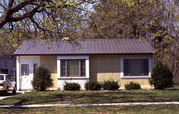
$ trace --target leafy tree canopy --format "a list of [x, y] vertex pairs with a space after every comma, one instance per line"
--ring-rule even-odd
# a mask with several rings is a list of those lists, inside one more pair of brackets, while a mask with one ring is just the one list
[[155, 56], [157, 60], [163, 60], [173, 64], [169, 67], [172, 69], [174, 75], [176, 75], [178, 65], [179, 61], [179, 54], [178, 56], [179, 44], [179, 8], [178, 1], [160, 0], [99, 0], [101, 1], [94, 5], [94, 12], [92, 12], [89, 18], [89, 22], [87, 27], [81, 32], [83, 36], [81, 37], [92, 38], [106, 38], [104, 39], [113, 38], [136, 38], [140, 40], [145, 39], [149, 41], [156, 51]]
[[95, 2], [94, 0], [1, 0], [0, 3], [0, 37], [10, 45], [14, 46], [12, 47], [16, 47], [25, 39], [47, 39], [52, 40], [61, 39], [64, 37], [75, 38], [76, 32], [77, 29], [81, 27], [82, 24], [85, 19], [86, 14], [88, 14], [88, 10], [87, 6]]

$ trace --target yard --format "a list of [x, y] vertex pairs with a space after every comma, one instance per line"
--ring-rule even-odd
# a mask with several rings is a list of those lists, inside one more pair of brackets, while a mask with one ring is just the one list
[[[13, 105], [36, 104], [56, 104], [61, 102], [63, 97], [69, 97], [73, 99], [71, 103], [73, 104], [90, 103], [109, 103], [130, 102], [154, 102], [179, 101], [179, 88], [178, 84], [175, 88], [163, 90], [131, 90], [109, 91], [50, 91], [32, 92], [28, 92], [24, 94], [20, 94], [0, 101], [0, 105], [10, 104]], [[0, 108], [0, 112], [7, 113], [13, 112], [16, 113], [59, 113], [57, 112], [66, 113], [82, 113], [86, 112], [93, 113], [142, 113], [174, 113], [179, 112], [179, 105], [149, 105], [147, 106], [109, 106], [87, 107], [63, 107], [41, 108], [20, 108], [22, 109], [14, 108]]]
[[61, 100], [62, 102], [62, 98], [67, 97], [73, 99], [71, 103], [73, 104], [92, 103], [111, 103], [130, 102], [157, 102], [175, 101], [179, 101], [179, 90], [177, 85], [176, 87], [178, 88], [163, 90], [130, 90], [110, 91], [48, 91], [32, 92], [28, 92], [24, 94], [17, 95], [0, 101], [0, 105], [6, 105], [4, 104], [15, 105], [35, 104], [53, 104], [60, 103]]

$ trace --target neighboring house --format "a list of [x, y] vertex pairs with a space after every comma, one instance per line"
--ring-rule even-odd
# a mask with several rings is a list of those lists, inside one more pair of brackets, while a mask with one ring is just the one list
[[48, 43], [44, 41], [40, 40], [32, 41], [26, 41], [18, 48], [14, 54], [17, 56], [17, 89], [32, 89], [31, 80], [32, 82], [34, 72], [36, 68], [40, 66], [44, 66], [48, 68], [51, 72], [51, 77], [52, 75], [54, 86], [50, 89], [63, 89], [64, 81], [72, 82], [76, 82], [80, 84], [83, 89], [86, 81], [91, 80], [95, 80], [100, 81], [112, 79], [118, 81], [122, 89], [124, 88], [124, 85], [132, 81], [140, 83], [142, 88], [153, 88], [149, 83], [148, 78], [150, 78], [150, 74], [153, 64], [154, 66], [154, 61], [153, 56], [154, 50], [148, 42], [144, 40], [140, 41], [137, 39], [97, 39], [95, 40], [86, 40], [84, 41], [78, 40], [78, 43], [74, 44], [67, 41], [55, 41]]
[[17, 76], [15, 75], [16, 71], [16, 60], [15, 56], [9, 55], [4, 55], [0, 57], [0, 73], [5, 74], [9, 74], [13, 76]]

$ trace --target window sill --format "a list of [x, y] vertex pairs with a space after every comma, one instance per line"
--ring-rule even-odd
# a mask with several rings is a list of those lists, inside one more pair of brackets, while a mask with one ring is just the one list
[[149, 76], [123, 76], [125, 77], [121, 77], [121, 79], [149, 79], [151, 77]]

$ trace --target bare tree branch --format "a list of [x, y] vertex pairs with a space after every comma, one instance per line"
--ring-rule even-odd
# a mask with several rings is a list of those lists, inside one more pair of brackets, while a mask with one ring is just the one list
[[9, 8], [12, 7], [12, 6], [14, 2], [14, 0], [9, 0], [8, 8], [9, 6]]
[[39, 13], [38, 8], [39, 10], [40, 6], [37, 6], [37, 7], [33, 9], [33, 10], [22, 15], [18, 17], [10, 17], [9, 22], [15, 22], [23, 20], [23, 19], [31, 17], [36, 14], [37, 10]]

